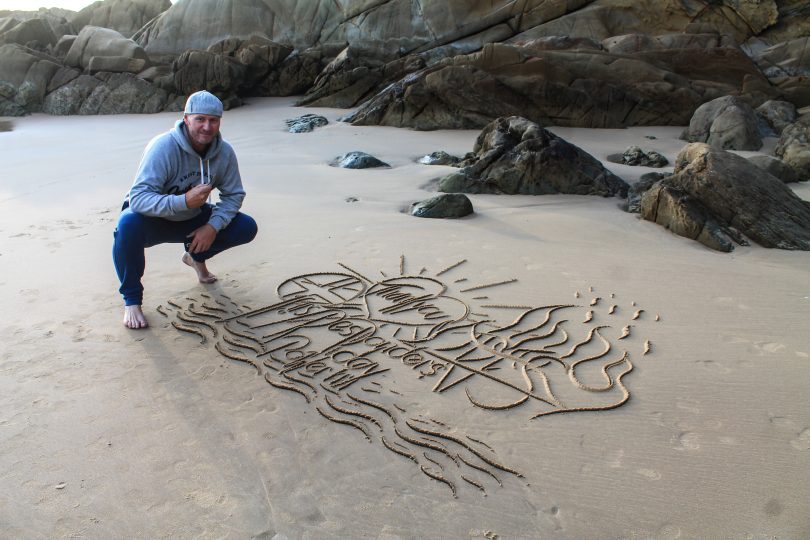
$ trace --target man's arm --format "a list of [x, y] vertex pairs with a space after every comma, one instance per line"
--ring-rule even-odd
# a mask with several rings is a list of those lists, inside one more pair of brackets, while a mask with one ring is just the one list
[[152, 217], [170, 217], [189, 208], [185, 194], [170, 194], [164, 193], [166, 184], [172, 176], [169, 153], [174, 151], [173, 142], [167, 137], [159, 137], [150, 142], [145, 150], [139, 166], [133, 186], [130, 190], [129, 199], [131, 209], [135, 212]]
[[216, 184], [219, 191], [219, 201], [214, 208], [208, 222], [217, 232], [226, 227], [238, 212], [245, 197], [245, 191], [243, 187], [236, 157], [232, 149], [228, 146], [228, 161], [221, 181]]

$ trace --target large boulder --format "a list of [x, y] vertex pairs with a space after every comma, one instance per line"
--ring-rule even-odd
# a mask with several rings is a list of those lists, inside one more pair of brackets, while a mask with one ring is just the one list
[[56, 44], [58, 38], [51, 27], [44, 19], [34, 18], [20, 23], [7, 30], [0, 33], [0, 44], [9, 43], [15, 43], [33, 49], [44, 51]]
[[796, 250], [810, 250], [810, 203], [799, 198], [780, 180], [757, 167], [752, 167], [746, 159], [733, 153], [713, 148], [700, 142], [688, 145], [679, 153], [674, 174], [663, 179], [642, 195], [641, 214], [643, 218], [657, 223], [680, 235], [697, 240], [714, 249], [731, 252], [735, 243], [745, 243], [745, 237], [766, 247]]
[[161, 112], [166, 109], [172, 96], [159, 87], [128, 73], [101, 73], [96, 76], [82, 75], [53, 91], [46, 97], [42, 112], [54, 115], [136, 114]]
[[439, 191], [448, 192], [544, 195], [556, 193], [609, 196], [626, 196], [629, 185], [609, 171], [597, 160], [589, 154], [527, 119], [515, 116], [500, 118], [487, 125], [478, 136], [473, 149], [474, 155], [464, 161], [460, 170], [442, 178], [438, 184]]
[[412, 216], [426, 218], [460, 218], [472, 214], [474, 210], [472, 203], [466, 195], [457, 193], [449, 194], [445, 193], [430, 198], [424, 201], [414, 203], [409, 207], [409, 212]]
[[801, 181], [810, 180], [810, 114], [806, 114], [799, 118], [797, 122], [786, 127], [783, 131], [779, 139], [774, 154], [793, 168]]
[[267, 96], [288, 96], [304, 94], [311, 87], [328, 60], [320, 49], [314, 48], [301, 51], [294, 51], [282, 61], [280, 65], [274, 68], [264, 80], [259, 83], [255, 90], [258, 95]]
[[751, 163], [764, 170], [773, 176], [781, 180], [785, 183], [792, 183], [799, 182], [800, 179], [794, 168], [789, 165], [780, 159], [771, 156], [763, 155], [754, 155], [747, 158]]
[[208, 52], [232, 58], [245, 67], [243, 79], [240, 83], [240, 93], [250, 94], [258, 92], [261, 96], [261, 91], [255, 89], [267, 76], [270, 72], [280, 66], [292, 51], [291, 47], [276, 43], [262, 36], [255, 35], [244, 40], [236, 38], [229, 38], [210, 46]]
[[703, 142], [720, 149], [743, 150], [759, 150], [762, 146], [762, 139], [759, 132], [758, 119], [752, 107], [746, 102], [736, 96], [725, 96], [701, 105], [694, 113], [682, 138], [690, 142]]
[[17, 108], [7, 104], [4, 108], [6, 115], [14, 116], [38, 110], [47, 92], [51, 79], [62, 67], [58, 60], [46, 54], [15, 44], [0, 45], [0, 82], [6, 83], [6, 93], [10, 92], [9, 88], [14, 88], [14, 96], [3, 99], [16, 103]]
[[245, 79], [246, 66], [231, 57], [206, 51], [190, 50], [182, 54], [173, 64], [174, 78], [174, 84], [180, 94], [189, 94], [201, 90], [207, 90], [220, 96], [228, 96], [235, 95]]
[[85, 26], [70, 47], [65, 58], [66, 65], [86, 70], [99, 70], [136, 73], [148, 67], [150, 62], [148, 55], [138, 44], [112, 29], [90, 26]]
[[142, 27], [157, 16], [171, 7], [171, 0], [106, 0], [93, 2], [73, 16], [71, 22], [76, 31], [80, 31], [86, 26], [102, 27], [112, 29], [127, 37], [131, 37]]
[[748, 89], [756, 88], [758, 100], [767, 83], [750, 60], [738, 49], [684, 49], [632, 55], [616, 55], [588, 48], [550, 50], [531, 42], [520, 45], [488, 44], [478, 53], [451, 58], [408, 75], [389, 85], [345, 118], [355, 125], [389, 125], [422, 129], [479, 129], [497, 117], [519, 115], [544, 125], [609, 128], [643, 125], [682, 125], [688, 123], [695, 109], [706, 101], [729, 94], [744, 94]]

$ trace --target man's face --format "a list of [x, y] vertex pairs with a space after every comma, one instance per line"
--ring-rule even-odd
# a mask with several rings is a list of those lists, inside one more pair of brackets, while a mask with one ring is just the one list
[[219, 132], [221, 117], [202, 114], [189, 114], [184, 116], [184, 121], [190, 141], [195, 150], [200, 151], [205, 150], [211, 143]]

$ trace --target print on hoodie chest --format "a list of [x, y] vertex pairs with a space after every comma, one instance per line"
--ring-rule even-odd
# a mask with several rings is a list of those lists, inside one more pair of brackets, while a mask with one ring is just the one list
[[[171, 186], [167, 189], [167, 193], [173, 195], [184, 194], [196, 185], [199, 185], [202, 181], [201, 171], [191, 171], [173, 181]], [[207, 178], [209, 184], [215, 184], [218, 176], [212, 173], [209, 179]], [[186, 186], [186, 183], [190, 177], [192, 179]]]

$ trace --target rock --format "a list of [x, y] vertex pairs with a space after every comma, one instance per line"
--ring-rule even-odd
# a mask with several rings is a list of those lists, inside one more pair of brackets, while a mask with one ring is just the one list
[[[781, 160], [770, 156], [762, 155], [755, 155], [747, 158], [751, 163], [764, 170], [773, 176], [779, 179], [785, 183], [793, 183], [801, 181], [796, 172], [792, 167]], [[804, 180], [810, 180], [809, 178]]]
[[418, 159], [419, 163], [427, 165], [441, 165], [458, 167], [462, 160], [443, 151], [435, 151]]
[[768, 100], [756, 109], [757, 115], [763, 119], [769, 128], [769, 135], [779, 136], [787, 125], [791, 124], [796, 121], [797, 115], [796, 107], [791, 102], [772, 100]]
[[163, 111], [167, 106], [170, 96], [162, 89], [128, 73], [104, 73], [97, 76], [81, 75], [47, 95], [43, 107], [43, 112], [54, 115], [132, 114], [153, 113]]
[[644, 193], [654, 186], [659, 181], [669, 176], [669, 173], [651, 172], [641, 176], [638, 181], [629, 187], [626, 206], [624, 207], [625, 211], [632, 213], [641, 213], [641, 199]]
[[121, 72], [138, 73], [144, 70], [147, 65], [147, 61], [139, 58], [131, 58], [120, 56], [92, 56], [87, 67], [88, 72], [92, 74], [103, 71], [106, 72]]
[[254, 35], [246, 39], [228, 38], [210, 46], [207, 50], [212, 53], [232, 58], [244, 67], [243, 78], [239, 83], [239, 93], [253, 94], [258, 92], [253, 88], [261, 83], [273, 69], [281, 65], [285, 58], [289, 56], [292, 51], [291, 47], [279, 44], [259, 35]]
[[324, 57], [323, 52], [317, 48], [303, 51], [294, 51], [283, 60], [281, 64], [271, 71], [265, 79], [259, 83], [255, 93], [264, 96], [282, 96], [301, 95], [311, 88], [323, 67]]
[[629, 147], [621, 154], [612, 154], [607, 156], [607, 160], [614, 163], [632, 166], [641, 166], [658, 168], [666, 166], [669, 163], [666, 157], [653, 150], [643, 150], [639, 147], [634, 145]]
[[[0, 45], [0, 79], [14, 88], [15, 94], [14, 99], [6, 98], [7, 103], [1, 106], [6, 116], [15, 116], [39, 110], [39, 105], [44, 99], [52, 77], [62, 68], [58, 60], [46, 54], [14, 44]], [[17, 104], [16, 94], [22, 87], [25, 94], [21, 96]]]
[[12, 28], [0, 33], [0, 44], [7, 43], [15, 43], [33, 49], [44, 51], [57, 43], [58, 39], [50, 25], [43, 19], [36, 18], [21, 22]]
[[191, 50], [183, 53], [173, 64], [174, 78], [174, 84], [179, 93], [188, 95], [199, 90], [205, 89], [219, 96], [234, 95], [242, 84], [246, 70], [245, 66], [233, 58], [226, 56], [205, 51]]
[[[98, 58], [95, 62], [102, 62], [106, 61], [112, 63], [118, 62], [118, 66], [126, 67], [129, 61], [140, 61], [133, 64], [134, 72], [140, 71], [149, 65], [150, 61], [145, 51], [138, 45], [115, 30], [91, 26], [85, 26], [78, 35], [69, 49], [65, 58], [66, 65], [86, 70], [90, 70], [92, 58]], [[107, 60], [99, 60], [103, 58]]]
[[804, 76], [810, 75], [810, 37], [799, 38], [779, 43], [763, 50], [754, 56], [754, 60], [765, 76], [769, 78]]
[[172, 6], [170, 0], [105, 0], [92, 3], [73, 16], [71, 23], [76, 30], [80, 31], [86, 26], [102, 27], [114, 30], [126, 37], [132, 37], [136, 32], [150, 21]]
[[766, 247], [796, 250], [810, 250], [810, 203], [799, 198], [784, 183], [761, 169], [754, 167], [743, 157], [699, 143], [688, 144], [679, 154], [674, 174], [662, 180], [642, 195], [641, 212], [643, 218], [660, 224], [680, 235], [697, 240], [714, 249], [731, 252], [735, 243], [743, 244], [745, 240], [742, 235]]
[[412, 73], [387, 86], [344, 119], [356, 125], [388, 125], [421, 129], [470, 129], [481, 128], [496, 117], [520, 115], [540, 124], [600, 128], [646, 125], [686, 125], [696, 108], [706, 101], [733, 93], [756, 95], [758, 100], [775, 93], [753, 63], [738, 49], [661, 50], [630, 56], [589, 49], [563, 50], [535, 50], [531, 42], [522, 45], [488, 44], [478, 53], [454, 57]]
[[390, 167], [390, 165], [380, 160], [375, 157], [360, 151], [353, 151], [336, 158], [329, 164], [332, 166], [353, 169], [359, 169], [383, 167]]
[[316, 127], [320, 127], [328, 124], [328, 121], [325, 117], [313, 114], [307, 114], [300, 117], [285, 120], [288, 127], [288, 131], [291, 133], [304, 133], [313, 131]]
[[409, 212], [412, 216], [427, 218], [458, 218], [466, 216], [474, 212], [472, 203], [466, 195], [454, 193], [450, 194], [446, 193], [431, 198], [427, 200], [415, 203], [410, 207]]
[[296, 105], [345, 108], [353, 107], [372, 89], [376, 87], [382, 80], [382, 74], [375, 68], [380, 66], [370, 65], [360, 58], [359, 54], [347, 47], [333, 60], [328, 64], [315, 80], [313, 85]]
[[786, 127], [782, 132], [774, 152], [776, 156], [794, 169], [798, 176], [800, 181], [810, 180], [810, 114], [805, 114], [794, 123]]
[[727, 96], [710, 101], [700, 106], [695, 112], [682, 138], [690, 142], [704, 142], [715, 148], [737, 150], [759, 150], [762, 146], [762, 140], [759, 134], [757, 117], [750, 105], [739, 98], [734, 96]]
[[582, 150], [560, 138], [531, 121], [520, 117], [503, 117], [492, 122], [484, 128], [477, 138], [474, 148], [474, 157], [463, 162], [460, 170], [439, 180], [439, 191], [446, 192], [521, 194], [539, 195], [557, 193], [610, 196], [626, 196], [628, 185], [609, 171], [597, 160]]

